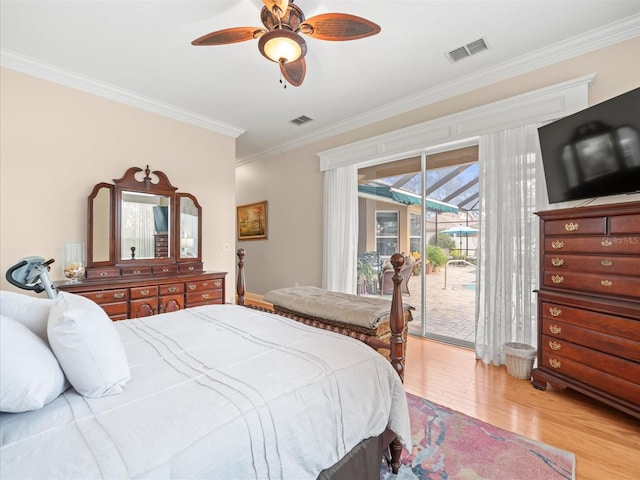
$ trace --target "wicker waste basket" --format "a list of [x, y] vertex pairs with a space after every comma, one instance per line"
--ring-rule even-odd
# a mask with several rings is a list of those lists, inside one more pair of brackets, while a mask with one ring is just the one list
[[506, 357], [506, 364], [509, 375], [522, 379], [530, 379], [533, 365], [536, 355], [536, 350], [533, 346], [521, 343], [511, 342], [503, 344], [503, 350]]

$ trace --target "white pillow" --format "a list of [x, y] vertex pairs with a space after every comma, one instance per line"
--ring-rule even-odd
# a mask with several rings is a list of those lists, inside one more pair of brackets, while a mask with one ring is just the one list
[[15, 292], [9, 291], [0, 291], [0, 313], [5, 316], [11, 318], [24, 325], [30, 330], [47, 342], [47, 323], [50, 309], [53, 304], [54, 300], [46, 298], [38, 298]]
[[120, 337], [109, 317], [96, 303], [82, 296], [65, 292], [59, 292], [50, 312], [48, 324], [48, 336], [51, 347], [71, 385], [82, 395], [88, 397], [97, 397], [122, 393], [123, 388], [130, 378], [129, 366]]
[[63, 372], [48, 345], [39, 337], [22, 324], [4, 315], [0, 315], [0, 411], [16, 413], [38, 409], [55, 399], [68, 388]]

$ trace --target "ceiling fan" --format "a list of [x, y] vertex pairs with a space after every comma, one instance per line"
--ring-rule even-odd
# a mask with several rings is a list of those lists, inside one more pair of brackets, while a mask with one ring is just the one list
[[223, 45], [257, 39], [259, 51], [269, 60], [278, 63], [283, 76], [292, 86], [301, 86], [306, 72], [305, 56], [307, 52], [306, 42], [301, 34], [322, 40], [335, 41], [355, 40], [377, 34], [382, 29], [376, 24], [363, 18], [349, 14], [335, 13], [322, 14], [306, 19], [303, 11], [290, 0], [262, 0], [264, 4], [260, 17], [264, 27], [235, 27], [212, 32], [202, 36], [191, 42], [195, 46]]

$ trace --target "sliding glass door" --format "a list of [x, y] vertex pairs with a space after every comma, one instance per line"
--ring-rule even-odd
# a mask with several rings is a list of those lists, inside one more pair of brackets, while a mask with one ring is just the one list
[[392, 268], [389, 262], [390, 255], [398, 251], [406, 256], [408, 265], [400, 272], [403, 279], [404, 302], [415, 307], [409, 333], [468, 346], [473, 346], [475, 315], [475, 259], [476, 247], [474, 231], [477, 227], [477, 215], [463, 206], [475, 207], [478, 202], [477, 161], [468, 161], [470, 153], [477, 153], [477, 149], [464, 149], [457, 155], [449, 152], [431, 157], [416, 157], [360, 169], [358, 173], [359, 182], [358, 293], [391, 299], [391, 290], [383, 285], [384, 271]]

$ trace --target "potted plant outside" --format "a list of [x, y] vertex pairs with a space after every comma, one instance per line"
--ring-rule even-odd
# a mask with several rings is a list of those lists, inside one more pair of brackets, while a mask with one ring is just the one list
[[433, 271], [433, 265], [428, 258], [425, 258], [425, 268], [426, 274], [431, 274]]
[[357, 276], [359, 289], [361, 294], [366, 294], [370, 289], [374, 291], [373, 287], [374, 277], [376, 276], [376, 272], [371, 264], [358, 260], [357, 263]]
[[427, 245], [427, 258], [432, 266], [433, 266], [435, 271], [445, 265], [447, 261], [447, 257], [441, 248], [435, 245]]

